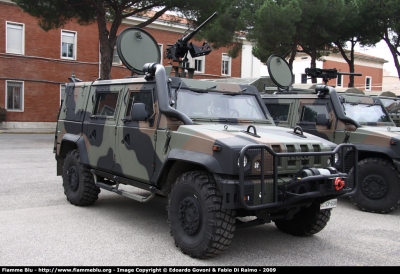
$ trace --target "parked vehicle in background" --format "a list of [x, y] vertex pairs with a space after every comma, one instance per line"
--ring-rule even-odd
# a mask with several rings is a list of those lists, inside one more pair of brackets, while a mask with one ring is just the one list
[[380, 95], [378, 96], [373, 96], [371, 97], [378, 98], [379, 98], [382, 103], [385, 107], [391, 118], [396, 125], [396, 126], [400, 126], [400, 98], [399, 98], [395, 96], [390, 96]]
[[[271, 56], [268, 62], [271, 77], [277, 86], [277, 92], [261, 96], [274, 121], [278, 126], [286, 128], [299, 128], [303, 131], [336, 143], [336, 144], [351, 143], [357, 147], [358, 153], [358, 181], [354, 193], [349, 196], [356, 206], [364, 211], [379, 213], [388, 213], [398, 208], [400, 201], [400, 128], [395, 125], [382, 103], [381, 99], [362, 94], [340, 93], [333, 88], [325, 84], [316, 86], [315, 90], [289, 88], [293, 81], [289, 66], [286, 61], [278, 56]], [[351, 175], [355, 172], [353, 162], [345, 162], [345, 170], [341, 170]], [[323, 77], [324, 70], [320, 70], [320, 77]]]

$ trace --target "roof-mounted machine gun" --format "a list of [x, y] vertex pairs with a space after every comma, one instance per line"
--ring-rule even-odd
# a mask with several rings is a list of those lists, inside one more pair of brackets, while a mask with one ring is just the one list
[[[189, 51], [192, 58], [199, 57], [199, 56], [208, 55], [212, 50], [211, 46], [205, 41], [202, 46], [198, 47], [191, 42], [189, 42], [200, 29], [206, 24], [215, 16], [219, 13], [216, 12], [194, 30], [192, 32], [178, 40], [175, 44], [168, 44], [169, 47], [167, 48], [165, 53], [165, 57], [175, 62], [179, 62], [179, 66], [173, 66], [175, 72], [175, 76], [179, 77], [186, 77], [186, 73], [185, 70], [188, 70], [189, 78], [193, 78], [195, 68], [188, 68], [188, 62], [187, 55]], [[182, 72], [180, 75], [179, 68], [181, 68]]]
[[338, 75], [347, 75], [362, 76], [362, 74], [358, 73], [349, 73], [337, 72], [337, 69], [328, 69], [310, 68], [306, 68], [305, 71], [306, 75], [311, 77], [314, 78], [322, 78], [324, 82], [325, 86], [327, 84], [328, 80], [332, 79], [337, 78]]

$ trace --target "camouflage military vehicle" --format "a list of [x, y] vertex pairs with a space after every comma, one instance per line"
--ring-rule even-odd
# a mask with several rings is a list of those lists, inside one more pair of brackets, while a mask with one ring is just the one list
[[376, 96], [371, 96], [374, 98], [380, 99], [380, 100], [385, 107], [391, 118], [396, 125], [396, 126], [400, 126], [400, 98], [399, 98], [395, 96], [387, 96], [380, 94], [382, 95]]
[[[395, 126], [380, 100], [367, 95], [346, 93], [339, 93], [332, 87], [325, 85], [317, 85], [314, 90], [297, 89], [293, 88], [288, 90], [286, 85], [292, 81], [292, 73], [287, 73], [289, 66], [286, 61], [278, 56], [272, 55], [268, 61], [271, 76], [277, 85], [280, 85], [280, 91], [285, 90], [287, 92], [276, 92], [272, 95], [263, 95], [263, 100], [277, 125], [286, 128], [300, 127], [303, 131], [329, 140], [337, 144], [346, 143], [353, 143], [358, 149], [358, 183], [354, 193], [350, 197], [356, 206], [365, 211], [380, 213], [388, 213], [397, 208], [400, 203], [400, 128]], [[350, 177], [355, 172], [352, 163], [347, 163], [344, 172], [348, 172]], [[324, 77], [325, 70], [320, 70], [319, 76]], [[282, 65], [276, 65], [277, 59]]]
[[101, 188], [140, 202], [161, 201], [159, 195], [168, 197], [168, 223], [176, 245], [184, 253], [197, 258], [208, 258], [222, 253], [230, 244], [236, 228], [275, 222], [277, 229], [298, 236], [308, 236], [319, 232], [326, 226], [338, 197], [353, 190], [345, 185], [348, 179], [346, 173], [339, 172], [332, 166], [338, 155], [344, 155], [343, 150], [355, 148], [351, 145], [338, 146], [333, 143], [306, 133], [276, 127], [254, 86], [220, 83], [168, 76], [165, 67], [159, 64], [159, 48], [153, 37], [142, 29], [130, 28], [120, 33], [117, 46], [121, 59], [136, 74], [123, 79], [83, 82], [72, 79], [66, 88], [65, 98], [60, 109], [55, 138], [54, 152], [57, 163], [57, 175], [62, 177], [64, 192], [68, 201], [73, 205], [84, 206], [93, 204], [98, 198]]

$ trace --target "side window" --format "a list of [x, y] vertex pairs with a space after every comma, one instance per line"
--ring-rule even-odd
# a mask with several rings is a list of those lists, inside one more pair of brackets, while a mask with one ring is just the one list
[[325, 114], [327, 118], [329, 118], [328, 111], [325, 105], [304, 105], [302, 109], [301, 120], [299, 121], [304, 122], [316, 122], [317, 114], [322, 113], [324, 113]]
[[154, 112], [153, 107], [153, 101], [152, 92], [150, 91], [142, 91], [138, 92], [132, 92], [130, 93], [128, 105], [126, 113], [126, 117], [127, 117], [131, 116], [131, 112], [133, 104], [138, 103], [144, 103], [146, 111], [149, 113], [149, 117], [151, 117], [152, 116]]
[[62, 30], [61, 33], [61, 57], [67, 59], [71, 59], [75, 60], [76, 58], [76, 32]]
[[116, 107], [117, 105], [118, 97], [118, 93], [104, 92], [97, 92], [96, 95], [96, 99], [95, 106], [93, 110], [93, 115], [100, 116], [114, 116]]
[[6, 109], [10, 111], [23, 111], [24, 103], [24, 82], [16, 81], [6, 81]]
[[227, 54], [223, 53], [222, 56], [222, 75], [231, 75], [231, 56], [230, 58]]
[[14, 23], [10, 22], [6, 22], [6, 53], [20, 54], [24, 54], [24, 24]]
[[267, 104], [266, 106], [274, 121], [288, 121], [289, 110], [290, 106], [289, 104]]

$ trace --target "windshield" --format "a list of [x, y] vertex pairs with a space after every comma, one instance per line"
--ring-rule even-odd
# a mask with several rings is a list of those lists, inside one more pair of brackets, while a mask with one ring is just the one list
[[229, 94], [218, 92], [195, 92], [188, 90], [181, 90], [177, 94], [176, 105], [176, 109], [184, 113], [192, 118], [230, 118], [250, 120], [262, 120], [267, 121], [267, 120], [255, 96], [249, 95]]
[[358, 122], [362, 123], [369, 122], [391, 122], [391, 120], [385, 113], [381, 105], [354, 104], [346, 103], [343, 104], [344, 107], [344, 111], [346, 115], [347, 116]]

